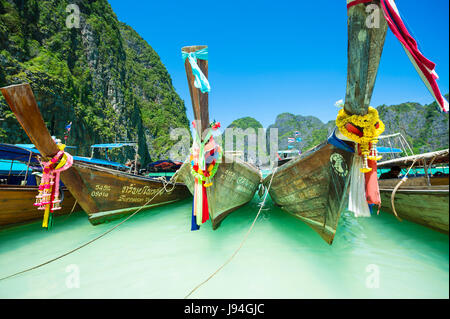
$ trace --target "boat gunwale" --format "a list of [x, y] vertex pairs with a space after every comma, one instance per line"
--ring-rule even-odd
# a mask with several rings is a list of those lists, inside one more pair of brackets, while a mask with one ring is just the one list
[[[279, 174], [284, 170], [285, 170], [295, 165], [300, 161], [301, 161], [315, 154], [315, 152], [319, 150], [329, 144], [327, 140], [325, 140], [325, 141], [308, 150], [308, 151], [293, 159], [284, 164], [280, 167], [277, 167], [277, 169], [276, 173]], [[268, 183], [273, 173], [273, 170], [271, 173], [264, 178], [262, 182], [264, 185]]]
[[[96, 165], [84, 163], [82, 162], [74, 162], [73, 165], [75, 168], [79, 167], [91, 170], [102, 172], [109, 173], [113, 175], [124, 177], [128, 177], [131, 179], [141, 180], [146, 181], [151, 181], [157, 183], [163, 183], [163, 181], [159, 179], [153, 178], [155, 177], [150, 177], [139, 175], [135, 175], [131, 173], [121, 171], [108, 168]], [[173, 182], [168, 182], [168, 183], [177, 185], [184, 186], [185, 184], [181, 182], [171, 183]]]

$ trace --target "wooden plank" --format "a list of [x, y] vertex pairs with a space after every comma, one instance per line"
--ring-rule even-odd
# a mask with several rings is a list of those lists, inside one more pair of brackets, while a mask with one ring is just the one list
[[[246, 204], [254, 197], [262, 178], [259, 171], [254, 167], [249, 164], [244, 162], [237, 158], [233, 160], [229, 158], [224, 159], [217, 171], [212, 186], [207, 188], [208, 192], [208, 202], [211, 220], [213, 225], [213, 229], [217, 229], [224, 218], [232, 212]], [[179, 171], [180, 177], [186, 184], [193, 195], [194, 190], [194, 179], [191, 173], [190, 163], [185, 162]]]
[[[0, 226], [3, 227], [9, 226], [21, 223], [35, 221], [43, 218], [43, 211], [38, 209], [33, 205], [35, 202], [35, 197], [38, 193], [38, 186], [22, 186], [0, 185]], [[75, 199], [67, 189], [63, 189], [64, 195], [62, 209], [54, 212], [56, 216], [63, 215], [70, 213], [75, 203]], [[82, 208], [77, 205], [74, 209], [74, 211], [80, 211]]]
[[[437, 231], [449, 235], [449, 194], [447, 189], [447, 192], [443, 194], [435, 193], [437, 194], [396, 193], [394, 201], [394, 204], [399, 217], [424, 226]], [[382, 204], [381, 209], [389, 213], [393, 214], [393, 210], [391, 204], [391, 198], [392, 190], [380, 190]]]
[[[172, 184], [167, 184], [167, 189], [158, 194], [163, 187], [163, 182], [149, 178], [106, 169], [89, 165], [85, 165], [80, 163], [75, 163], [74, 167], [83, 181], [89, 194], [101, 212], [106, 212], [111, 211], [114, 216], [108, 217], [106, 213], [88, 212], [91, 222], [100, 223], [102, 220], [107, 221], [121, 217], [123, 215], [116, 212], [121, 210], [130, 212], [135, 208], [146, 204], [150, 199], [153, 206], [167, 204], [190, 197], [189, 191], [185, 185], [180, 183]], [[96, 218], [92, 218], [95, 214]]]
[[[344, 110], [349, 114], [354, 114], [363, 115], [367, 114], [372, 95], [378, 69], [388, 27], [381, 10], [380, 0], [375, 0], [368, 3], [352, 6], [348, 11], [348, 56], [347, 85]], [[366, 23], [373, 11], [366, 12], [367, 5], [376, 4], [379, 9], [379, 28], [373, 27], [369, 28]]]
[[[192, 68], [189, 62], [189, 59], [185, 59], [185, 66], [188, 83], [194, 115], [194, 119], [200, 123], [196, 129], [200, 137], [205, 137], [206, 130], [209, 128], [209, 110], [208, 93], [203, 93], [197, 88], [194, 85], [195, 78], [192, 71]], [[202, 71], [206, 78], [208, 78], [208, 60], [202, 60], [198, 59], [197, 63]], [[187, 53], [194, 52], [208, 47], [204, 45], [199, 45], [197, 46], [187, 46], [182, 48], [182, 51]]]
[[[316, 231], [330, 245], [333, 241], [341, 212], [345, 208], [347, 201], [348, 187], [350, 179], [349, 170], [352, 164], [353, 154], [341, 150], [330, 144], [323, 143], [312, 152], [291, 161], [279, 168], [273, 177], [272, 186], [269, 191], [273, 201], [285, 211], [303, 221]], [[262, 183], [267, 187], [273, 175], [268, 175]], [[333, 158], [340, 158], [339, 164]]]

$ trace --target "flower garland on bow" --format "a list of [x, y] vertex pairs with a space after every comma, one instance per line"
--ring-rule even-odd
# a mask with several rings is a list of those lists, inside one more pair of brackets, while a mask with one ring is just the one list
[[[194, 191], [192, 215], [192, 225], [191, 230], [198, 230], [200, 225], [209, 219], [209, 212], [206, 188], [210, 187], [213, 183], [212, 180], [216, 173], [222, 158], [222, 149], [214, 140], [212, 133], [220, 127], [220, 123], [213, 122], [210, 126], [210, 129], [207, 135], [202, 142], [196, 130], [195, 130], [194, 140], [190, 155], [191, 173], [194, 178]], [[192, 123], [195, 129], [195, 122]]]
[[43, 174], [39, 188], [39, 193], [36, 197], [36, 201], [34, 205], [38, 207], [38, 210], [44, 210], [44, 214], [42, 227], [49, 229], [53, 223], [53, 215], [54, 211], [62, 209], [60, 205], [61, 201], [59, 197], [60, 177], [60, 173], [71, 167], [73, 163], [73, 156], [63, 151], [66, 145], [62, 144], [58, 144], [59, 151], [49, 162], [41, 162], [43, 169]]
[[[355, 157], [353, 162], [352, 175], [350, 187], [350, 195], [349, 210], [353, 211], [356, 216], [370, 216], [370, 210], [367, 208], [377, 204], [380, 208], [381, 200], [379, 190], [377, 172], [377, 161], [381, 159], [377, 150], [378, 136], [384, 132], [385, 126], [379, 117], [378, 111], [370, 106], [366, 115], [348, 115], [343, 107], [343, 103], [340, 103], [341, 110], [338, 113], [336, 120], [336, 125], [340, 133], [347, 138], [356, 143], [355, 152]], [[360, 188], [364, 188], [365, 192], [361, 192]], [[362, 204], [366, 201], [369, 206]]]
[[343, 107], [339, 112], [336, 121], [336, 125], [342, 134], [359, 145], [361, 154], [364, 158], [363, 167], [361, 168], [361, 172], [366, 173], [372, 170], [368, 165], [368, 160], [379, 161], [382, 157], [378, 155], [376, 145], [378, 141], [377, 137], [383, 133], [385, 129], [385, 126], [379, 118], [378, 111], [370, 106], [366, 115], [348, 115]]

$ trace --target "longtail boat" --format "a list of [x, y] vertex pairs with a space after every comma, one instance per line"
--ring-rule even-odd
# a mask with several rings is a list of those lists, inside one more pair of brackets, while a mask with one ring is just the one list
[[[32, 173], [30, 166], [35, 165], [39, 166], [37, 157], [40, 155], [28, 149], [19, 146], [6, 144], [0, 144], [0, 159], [1, 163], [0, 174], [0, 227], [5, 227], [35, 221], [43, 218], [43, 210], [37, 210], [33, 205], [38, 191], [38, 179], [36, 175]], [[55, 215], [59, 216], [68, 214], [73, 211], [78, 211], [82, 209], [76, 204], [75, 199], [66, 187], [62, 187], [62, 198], [63, 204], [61, 209], [55, 211]]]
[[[217, 229], [225, 217], [235, 210], [249, 202], [254, 196], [256, 191], [262, 180], [262, 176], [260, 172], [256, 167], [249, 163], [245, 162], [238, 157], [230, 155], [225, 153], [221, 155], [220, 163], [215, 163], [217, 166], [214, 176], [206, 184], [198, 181], [199, 176], [193, 177], [193, 171], [194, 159], [189, 158], [180, 169], [179, 175], [186, 184], [194, 197], [193, 208], [195, 212], [196, 205], [203, 205], [207, 212], [203, 211], [204, 216], [209, 214], [213, 229]], [[198, 144], [209, 142], [215, 143], [206, 136], [212, 129], [209, 119], [208, 91], [203, 92], [195, 85], [196, 79], [194, 72], [201, 71], [206, 79], [208, 75], [208, 60], [201, 58], [196, 58], [193, 56], [194, 61], [198, 63], [198, 69], [193, 71], [190, 58], [185, 58], [185, 66], [195, 120], [195, 132], [200, 140]], [[207, 52], [207, 46], [191, 46], [182, 48], [182, 52], [186, 55], [192, 55], [199, 51], [203, 52]], [[201, 192], [206, 192], [204, 197], [196, 202], [196, 195], [202, 195]], [[195, 225], [195, 221], [193, 221], [193, 229], [197, 229]], [[217, 146], [215, 146], [217, 151], [221, 152]], [[200, 153], [200, 157], [204, 155]], [[207, 220], [208, 216], [203, 221]]]
[[[61, 172], [61, 180], [89, 217], [89, 221], [94, 225], [122, 217], [133, 212], [142, 207], [146, 209], [171, 203], [191, 196], [186, 186], [181, 183], [170, 183], [169, 185], [164, 181], [112, 169], [89, 163], [74, 160], [72, 166]], [[26, 83], [2, 88], [1, 91], [12, 111], [32, 142], [44, 158], [51, 159], [61, 151], [48, 131], [38, 107], [30, 85]]]
[[[403, 219], [413, 222], [443, 233], [449, 235], [449, 176], [448, 172], [449, 156], [449, 149], [444, 150], [408, 156], [388, 160], [377, 164], [380, 169], [390, 169], [397, 167], [405, 173], [401, 177], [389, 176], [390, 171], [384, 179], [382, 174], [379, 181], [381, 199], [381, 210], [394, 214]], [[414, 173], [406, 174], [411, 168]], [[433, 167], [438, 165], [442, 166], [441, 169]]]
[[[328, 244], [332, 244], [341, 212], [347, 207], [350, 178], [350, 171], [353, 164], [355, 148], [355, 143], [341, 134], [336, 128], [333, 133], [327, 140], [290, 161], [276, 168], [276, 171], [265, 178], [263, 183], [267, 188], [274, 173], [269, 193], [275, 204], [288, 213], [302, 220], [321, 236]], [[348, 64], [347, 87], [345, 102], [343, 109], [348, 116], [353, 114], [362, 116], [367, 115], [387, 30], [386, 21], [382, 20], [378, 28], [367, 28], [366, 23], [369, 13], [365, 11], [367, 3], [356, 2], [348, 8]], [[380, 1], [371, 1], [376, 4]], [[357, 129], [357, 125], [352, 126]]]

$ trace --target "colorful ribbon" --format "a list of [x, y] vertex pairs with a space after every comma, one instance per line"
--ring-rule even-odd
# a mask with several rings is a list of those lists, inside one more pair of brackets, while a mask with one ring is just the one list
[[206, 137], [202, 142], [197, 131], [195, 129], [194, 142], [191, 151], [190, 159], [191, 163], [191, 172], [194, 178], [194, 194], [193, 199], [192, 222], [191, 230], [198, 230], [200, 225], [206, 222], [209, 218], [209, 209], [206, 189], [212, 185], [212, 179], [216, 173], [222, 157], [222, 150], [220, 146], [216, 144], [212, 136], [212, 131], [220, 127], [220, 123], [218, 124], [213, 123]]
[[39, 193], [36, 197], [36, 201], [34, 205], [38, 207], [38, 210], [44, 210], [44, 215], [42, 227], [49, 228], [52, 224], [54, 211], [61, 209], [59, 196], [60, 178], [60, 173], [71, 167], [73, 163], [73, 157], [69, 154], [64, 152], [65, 145], [58, 145], [60, 150], [49, 162], [41, 162], [44, 168], [43, 170], [43, 174], [39, 188]]
[[182, 51], [182, 56], [183, 60], [189, 59], [193, 74], [195, 78], [194, 85], [197, 88], [203, 93], [210, 92], [210, 85], [208, 80], [201, 70], [197, 63], [197, 59], [208, 60], [208, 47], [203, 49], [189, 53]]
[[391, 30], [400, 42], [421, 78], [432, 95], [440, 107], [442, 111], [447, 112], [449, 111], [449, 105], [447, 100], [442, 95], [437, 84], [436, 80], [438, 77], [435, 71], [435, 63], [427, 59], [420, 51], [417, 43], [413, 36], [411, 35], [400, 14], [393, 0], [381, 0], [384, 16]]

